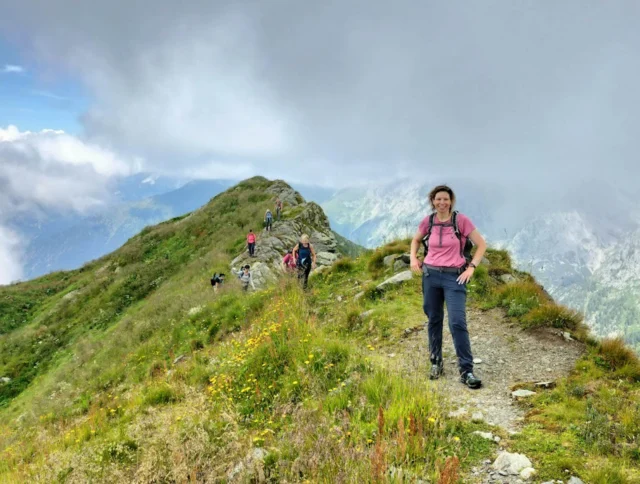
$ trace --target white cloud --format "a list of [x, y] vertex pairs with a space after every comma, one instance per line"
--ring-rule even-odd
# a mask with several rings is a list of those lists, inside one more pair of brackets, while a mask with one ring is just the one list
[[116, 175], [126, 175], [135, 170], [140, 161], [136, 159], [127, 160], [116, 155], [111, 151], [58, 130], [43, 130], [39, 132], [21, 131], [15, 126], [0, 129], [0, 272], [0, 283], [13, 280], [21, 275], [18, 249], [19, 245], [16, 233], [8, 228], [25, 215], [37, 213], [41, 210], [67, 212], [71, 211], [82, 213], [105, 205], [112, 195], [111, 179]]
[[21, 73], [25, 72], [25, 70], [22, 66], [16, 65], [6, 64], [1, 72], [6, 73]]
[[20, 240], [16, 233], [7, 228], [0, 225], [0, 284], [7, 284], [18, 280], [22, 278], [23, 274], [20, 262]]
[[208, 170], [209, 159], [232, 165], [252, 164], [255, 173], [276, 172], [279, 177], [309, 177], [309, 162], [323, 166], [320, 174], [339, 182], [346, 179], [387, 178], [390, 174], [422, 172], [469, 173], [492, 180], [498, 177], [530, 187], [555, 180], [560, 188], [576, 180], [576, 163], [582, 178], [615, 178], [624, 171], [624, 182], [631, 183], [640, 168], [636, 161], [640, 140], [634, 132], [639, 120], [640, 34], [635, 21], [640, 8], [631, 1], [606, 6], [601, 2], [534, 2], [525, 9], [500, 0], [468, 4], [402, 1], [393, 7], [383, 1], [321, 2], [302, 8], [299, 2], [217, 2], [194, 0], [176, 7], [174, 1], [154, 1], [152, 16], [147, 2], [88, 2], [34, 0], [36, 4], [15, 2], [0, 28], [16, 25], [33, 40], [33, 53], [57, 68], [62, 66], [83, 83], [93, 102], [83, 119], [88, 135], [146, 155], [154, 164], [153, 170]]

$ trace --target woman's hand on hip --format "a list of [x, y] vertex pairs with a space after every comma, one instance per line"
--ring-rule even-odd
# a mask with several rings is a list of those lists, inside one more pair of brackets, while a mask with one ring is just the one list
[[462, 273], [461, 273], [457, 279], [458, 284], [464, 284], [468, 283], [472, 276], [474, 272], [474, 268], [473, 267], [469, 267]]
[[419, 275], [422, 271], [422, 262], [416, 257], [411, 257], [410, 262], [410, 267], [411, 271]]

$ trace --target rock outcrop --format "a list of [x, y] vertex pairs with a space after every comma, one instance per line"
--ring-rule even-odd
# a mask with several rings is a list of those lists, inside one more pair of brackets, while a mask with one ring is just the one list
[[284, 182], [276, 182], [266, 190], [271, 194], [280, 198], [284, 205], [281, 221], [275, 221], [271, 231], [267, 232], [263, 230], [257, 234], [255, 257], [250, 257], [246, 250], [231, 262], [231, 268], [239, 270], [246, 264], [250, 264], [253, 279], [256, 289], [264, 288], [268, 283], [276, 280], [283, 271], [281, 262], [285, 253], [297, 244], [302, 234], [308, 234], [311, 242], [316, 252], [317, 269], [333, 264], [340, 256], [338, 252], [338, 243], [330, 228], [329, 220], [320, 206], [313, 202], [305, 202], [302, 196]]

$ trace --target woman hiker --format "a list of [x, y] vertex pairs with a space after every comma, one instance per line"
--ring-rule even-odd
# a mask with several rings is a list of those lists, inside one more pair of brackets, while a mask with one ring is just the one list
[[292, 253], [298, 269], [298, 279], [303, 281], [303, 289], [307, 288], [309, 274], [312, 268], [316, 268], [316, 254], [307, 234], [303, 234], [294, 248]]
[[[472, 277], [486, 250], [486, 242], [469, 218], [452, 210], [456, 199], [452, 189], [445, 185], [441, 185], [434, 188], [429, 195], [429, 199], [433, 213], [423, 219], [411, 243], [410, 269], [415, 273], [422, 273], [423, 309], [428, 318], [428, 334], [431, 366], [430, 379], [438, 379], [443, 373], [444, 369], [442, 357], [442, 337], [444, 313], [443, 308], [446, 301], [449, 326], [457, 356], [461, 382], [471, 388], [480, 388], [482, 381], [473, 374], [473, 359], [466, 319], [466, 304], [467, 284]], [[470, 262], [465, 259], [465, 247], [469, 239], [478, 248]], [[426, 255], [423, 262], [416, 257], [420, 243], [425, 243]]]
[[255, 287], [250, 269], [250, 265], [246, 264], [241, 271], [236, 274], [240, 280], [243, 291], [248, 291], [249, 285], [250, 285], [254, 291]]
[[256, 236], [252, 229], [250, 229], [248, 234], [247, 235], [247, 244], [249, 255], [250, 257], [254, 257], [256, 238]]

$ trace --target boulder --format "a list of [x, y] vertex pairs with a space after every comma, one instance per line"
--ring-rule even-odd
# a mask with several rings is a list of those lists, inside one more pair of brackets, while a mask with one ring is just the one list
[[391, 286], [397, 285], [407, 281], [411, 280], [414, 274], [409, 270], [399, 273], [381, 283], [377, 287], [378, 290], [385, 290]]
[[527, 398], [536, 394], [536, 392], [524, 389], [518, 389], [520, 390], [513, 391], [511, 394], [512, 398], [516, 400], [520, 399]]
[[9, 383], [11, 382], [11, 378], [7, 377], [0, 377], [0, 383], [5, 384]]
[[404, 260], [400, 258], [395, 261], [393, 265], [393, 271], [396, 272], [407, 269], [409, 267], [409, 263], [405, 262]]
[[397, 256], [396, 254], [392, 254], [385, 257], [384, 256], [383, 263], [384, 265], [388, 267], [392, 266], [393, 265], [395, 261]]
[[497, 458], [492, 465], [493, 469], [499, 472], [505, 472], [510, 475], [519, 475], [522, 470], [532, 467], [532, 463], [525, 455], [517, 453], [511, 453], [504, 451], [499, 453]]
[[331, 266], [339, 257], [337, 241], [331, 230], [328, 219], [320, 206], [312, 202], [307, 203], [292, 189], [284, 184], [270, 191], [286, 203], [291, 199], [291, 205], [299, 205], [304, 208], [292, 219], [285, 219], [274, 224], [273, 228], [270, 232], [262, 231], [257, 232], [255, 257], [249, 257], [248, 251], [244, 250], [230, 264], [232, 270], [237, 269], [247, 264], [251, 266], [253, 281], [257, 289], [261, 289], [271, 282], [276, 280], [282, 272], [281, 260], [286, 251], [293, 248], [298, 242], [301, 235], [305, 233], [309, 235], [312, 244], [316, 252], [317, 268]]
[[525, 467], [520, 473], [520, 477], [525, 480], [527, 480], [531, 479], [536, 472], [534, 468], [530, 467]]
[[499, 276], [499, 279], [506, 284], [508, 284], [516, 281], [516, 279], [513, 275], [509, 274], [503, 274]]

